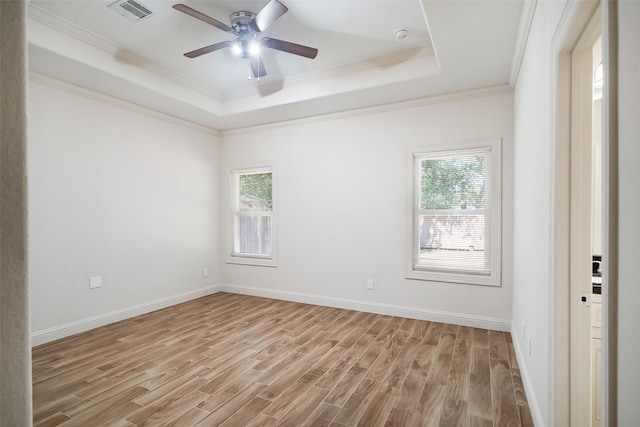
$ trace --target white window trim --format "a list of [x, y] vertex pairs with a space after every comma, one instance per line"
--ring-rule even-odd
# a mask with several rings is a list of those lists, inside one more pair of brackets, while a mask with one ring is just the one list
[[[276, 176], [273, 165], [260, 164], [258, 165], [235, 167], [228, 167], [226, 171], [227, 207], [226, 224], [227, 234], [227, 242], [225, 250], [226, 254], [225, 263], [231, 264], [251, 266], [272, 267], [277, 267], [276, 257], [277, 249], [277, 216], [276, 211], [277, 207], [276, 192]], [[250, 254], [240, 254], [234, 253], [235, 241], [235, 195], [236, 191], [234, 179], [235, 175], [239, 173], [258, 173], [261, 172], [270, 172], [272, 175], [272, 192], [273, 208], [270, 213], [271, 219], [271, 245], [272, 252], [270, 256], [265, 256]]]
[[[502, 209], [502, 138], [484, 138], [416, 148], [409, 150], [407, 157], [407, 179], [409, 191], [407, 199], [406, 244], [406, 278], [416, 280], [476, 285], [501, 287], [502, 231], [502, 221], [501, 217]], [[466, 150], [480, 149], [488, 146], [492, 151], [489, 177], [491, 181], [492, 197], [490, 202], [491, 218], [491, 233], [490, 240], [491, 256], [490, 273], [483, 275], [452, 271], [441, 271], [414, 269], [416, 221], [416, 195], [419, 190], [415, 168], [415, 158], [421, 154], [458, 151], [462, 153]]]

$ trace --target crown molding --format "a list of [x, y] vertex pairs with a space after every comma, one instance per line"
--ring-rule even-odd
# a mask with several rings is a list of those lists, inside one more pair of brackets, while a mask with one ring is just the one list
[[513, 88], [507, 83], [493, 86], [424, 97], [410, 100], [391, 103], [372, 107], [368, 107], [334, 113], [330, 113], [301, 119], [290, 120], [267, 124], [220, 131], [221, 137], [251, 133], [281, 128], [342, 119], [368, 115], [400, 110], [416, 108], [429, 105], [458, 101], [513, 92]]
[[509, 84], [513, 90], [515, 88], [524, 56], [529, 35], [537, 3], [537, 0], [523, 1], [523, 7], [518, 28], [518, 33], [516, 39], [509, 78]]
[[218, 91], [208, 86], [199, 83], [183, 75], [176, 73], [147, 60], [131, 52], [125, 50], [106, 39], [86, 30], [43, 9], [29, 2], [28, 9], [29, 18], [90, 45], [124, 61], [147, 71], [158, 75], [185, 87], [210, 97], [218, 101], [222, 100], [222, 94]]
[[213, 135], [218, 137], [222, 134], [218, 130], [211, 128], [152, 109], [99, 92], [83, 87], [55, 78], [31, 71], [29, 73], [29, 81], [41, 84], [98, 101], [117, 107], [175, 124]]

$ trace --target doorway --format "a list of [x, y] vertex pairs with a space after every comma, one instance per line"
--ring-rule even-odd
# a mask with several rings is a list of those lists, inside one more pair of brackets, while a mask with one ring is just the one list
[[603, 173], [601, 152], [602, 124], [602, 13], [598, 2], [581, 2], [559, 51], [557, 91], [558, 97], [555, 184], [555, 216], [556, 220], [555, 275], [556, 282], [555, 309], [555, 417], [556, 425], [582, 426], [602, 426], [603, 410], [602, 400], [603, 368], [601, 347], [602, 337], [602, 295], [594, 292], [594, 275], [599, 269], [594, 269], [594, 259], [602, 259], [603, 226], [602, 181]]

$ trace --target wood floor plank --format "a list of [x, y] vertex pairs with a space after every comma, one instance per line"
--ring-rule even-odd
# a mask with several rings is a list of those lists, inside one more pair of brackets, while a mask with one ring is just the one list
[[524, 386], [521, 379], [520, 372], [518, 368], [512, 368], [511, 370], [515, 396], [516, 398], [516, 402], [518, 406], [520, 415], [520, 421], [523, 427], [527, 426], [534, 426], [530, 410], [524, 389]]
[[308, 372], [319, 377], [323, 376], [328, 370], [332, 367], [347, 353], [348, 349], [337, 345], [332, 348], [311, 367]]
[[46, 400], [42, 402], [34, 403], [33, 414], [34, 424], [37, 424], [57, 414], [59, 414], [66, 409], [78, 404], [83, 400], [72, 393], [64, 392], [52, 396], [48, 401]]
[[277, 426], [280, 422], [280, 420], [276, 418], [270, 417], [266, 415], [261, 413], [252, 420], [242, 426], [245, 427], [273, 427]]
[[410, 424], [414, 412], [418, 404], [431, 364], [432, 355], [435, 354], [436, 347], [423, 341], [417, 353], [417, 357], [413, 361], [406, 378], [400, 390], [399, 397], [387, 420], [387, 425], [396, 426], [405, 426]]
[[427, 344], [437, 346], [439, 343], [440, 338], [444, 324], [436, 322], [432, 322], [430, 325], [424, 340]]
[[[344, 355], [327, 371], [321, 377], [316, 386], [329, 390], [333, 389], [344, 376], [352, 367], [357, 362], [354, 356]], [[366, 369], [362, 368], [365, 373]]]
[[421, 395], [417, 406], [411, 421], [410, 426], [421, 427], [428, 427], [439, 426], [442, 413], [442, 409], [444, 397], [445, 386], [440, 384], [426, 382]]
[[192, 407], [186, 412], [176, 418], [165, 425], [168, 427], [191, 426], [196, 424], [208, 415], [209, 413], [200, 409], [196, 407]]
[[397, 396], [381, 391], [376, 392], [359, 419], [357, 425], [359, 427], [369, 427], [384, 426], [387, 418], [397, 399]]
[[242, 358], [232, 365], [225, 369], [219, 371], [217, 375], [210, 376], [208, 375], [204, 377], [208, 380], [199, 388], [200, 391], [210, 395], [222, 387], [233, 379], [253, 368], [257, 363], [259, 362], [251, 358], [248, 357]]
[[394, 395], [398, 395], [406, 377], [407, 376], [415, 358], [418, 350], [421, 343], [420, 339], [414, 337], [408, 339], [398, 355], [392, 366], [388, 369], [384, 379], [381, 385], [382, 390], [386, 393]]
[[266, 386], [258, 383], [253, 383], [242, 390], [227, 401], [218, 407], [206, 417], [201, 420], [197, 425], [202, 427], [209, 426], [217, 426], [219, 425], [233, 415], [234, 413], [242, 408], [261, 392]]
[[232, 294], [218, 293], [106, 326], [33, 348], [33, 421], [35, 426], [105, 426], [114, 427], [221, 425], [230, 426], [328, 426], [339, 427], [370, 426], [533, 425], [509, 333], [411, 319]]
[[445, 392], [447, 396], [454, 401], [467, 401], [468, 397], [471, 362], [471, 351], [470, 340], [458, 337], [456, 341], [453, 353]]
[[173, 398], [165, 400], [161, 403], [145, 406], [126, 418], [130, 422], [135, 425], [147, 427], [158, 426], [164, 426], [168, 423], [180, 417], [203, 401], [209, 395], [196, 391], [191, 391], [185, 394], [175, 395]]
[[483, 329], [473, 328], [472, 339], [473, 340], [472, 345], [476, 347], [489, 349], [488, 331]]
[[465, 401], [458, 400], [449, 395], [445, 392], [445, 396], [442, 405], [442, 411], [439, 425], [442, 427], [463, 427], [468, 425], [467, 402]]
[[480, 417], [474, 415], [470, 415], [469, 426], [472, 427], [493, 427], [494, 425], [493, 420], [489, 419], [480, 418]]
[[413, 319], [413, 325], [410, 331], [410, 336], [415, 337], [420, 339], [424, 339], [428, 332], [431, 322]]
[[490, 357], [499, 359], [508, 360], [508, 353], [505, 341], [502, 332], [496, 331], [490, 331], [488, 332], [490, 351]]
[[[232, 379], [219, 389], [214, 392], [211, 396], [198, 405], [198, 408], [210, 413], [215, 411], [229, 400], [252, 384], [257, 383], [256, 379], [258, 375], [251, 371], [249, 371]], [[267, 386], [263, 384], [260, 384], [264, 388]]]
[[324, 399], [327, 403], [342, 407], [351, 395], [367, 372], [364, 368], [357, 366], [352, 366], [335, 386], [331, 390], [330, 394]]
[[406, 334], [394, 333], [389, 339], [385, 338], [381, 341], [386, 343], [385, 347], [380, 352], [375, 361], [369, 369], [367, 377], [377, 381], [383, 381], [387, 376], [390, 369], [394, 364], [403, 347], [407, 340]]
[[360, 418], [373, 398], [375, 392], [379, 386], [379, 382], [365, 377], [353, 392], [336, 417], [334, 421], [347, 425], [354, 425]]
[[318, 406], [305, 422], [305, 426], [312, 427], [325, 427], [329, 426], [339, 411], [340, 407], [323, 402]]
[[60, 425], [68, 426], [108, 425], [108, 424], [124, 418], [140, 409], [140, 405], [134, 403], [133, 400], [143, 395], [149, 391], [137, 386], [124, 392], [99, 400], [99, 402], [85, 402], [63, 413], [71, 418]]
[[452, 353], [440, 353], [436, 350], [430, 369], [428, 373], [426, 381], [435, 384], [439, 384], [445, 386], [447, 382], [450, 368], [451, 367]]
[[262, 410], [269, 406], [273, 402], [259, 397], [254, 397], [254, 398], [228, 418], [219, 426], [224, 427], [230, 427], [245, 426], [260, 414]]
[[493, 413], [492, 417], [496, 426], [520, 425], [520, 417], [514, 390], [508, 361], [503, 359], [490, 358], [491, 388], [491, 393]]
[[283, 392], [278, 399], [270, 403], [262, 412], [267, 415], [280, 419], [295, 406], [296, 406], [305, 393], [318, 381], [319, 377], [308, 372], [303, 375]]
[[328, 391], [318, 387], [313, 387], [305, 393], [300, 401], [300, 403], [293, 408], [283, 417], [278, 425], [280, 427], [298, 427], [306, 424], [306, 421], [313, 412], [317, 406], [321, 404]]
[[474, 416], [485, 419], [493, 419], [492, 406], [490, 372], [490, 359], [488, 345], [486, 348], [473, 346], [472, 349], [472, 357], [469, 386], [469, 395], [468, 399], [469, 405], [469, 413]]
[[330, 350], [333, 346], [328, 345], [325, 347], [319, 347], [311, 353], [283, 372], [282, 375], [271, 384], [261, 393], [261, 397], [269, 400], [273, 400], [282, 394], [290, 386], [292, 382], [296, 381], [304, 375], [313, 365], [315, 361], [323, 354]]
[[34, 419], [34, 427], [49, 427], [58, 426], [71, 419], [69, 417], [61, 412], [57, 412], [46, 417], [41, 418], [36, 422]]
[[359, 359], [358, 357], [356, 364], [361, 367], [368, 370], [374, 363], [378, 358], [385, 347], [385, 343], [381, 341], [373, 341], [365, 351]]

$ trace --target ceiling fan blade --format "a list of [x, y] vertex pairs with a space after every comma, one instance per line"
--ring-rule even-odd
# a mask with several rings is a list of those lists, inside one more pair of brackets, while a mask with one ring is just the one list
[[286, 41], [264, 37], [262, 40], [262, 43], [269, 48], [278, 50], [297, 55], [306, 57], [312, 59], [316, 57], [318, 53], [318, 49], [294, 43]]
[[217, 28], [226, 32], [233, 32], [233, 29], [227, 25], [211, 17], [188, 6], [183, 4], [176, 4], [171, 7], [177, 10], [211, 25]]
[[267, 75], [266, 70], [261, 59], [259, 55], [255, 55], [257, 56], [251, 56], [250, 59], [250, 63], [253, 74], [255, 78], [258, 78], [263, 77]]
[[183, 55], [190, 58], [194, 58], [211, 52], [225, 48], [230, 46], [232, 42], [228, 41], [224, 41], [197, 49], [186, 53]]
[[279, 18], [288, 11], [288, 8], [277, 0], [271, 0], [255, 17], [250, 23], [251, 28], [256, 32], [260, 33], [266, 30], [270, 26]]

